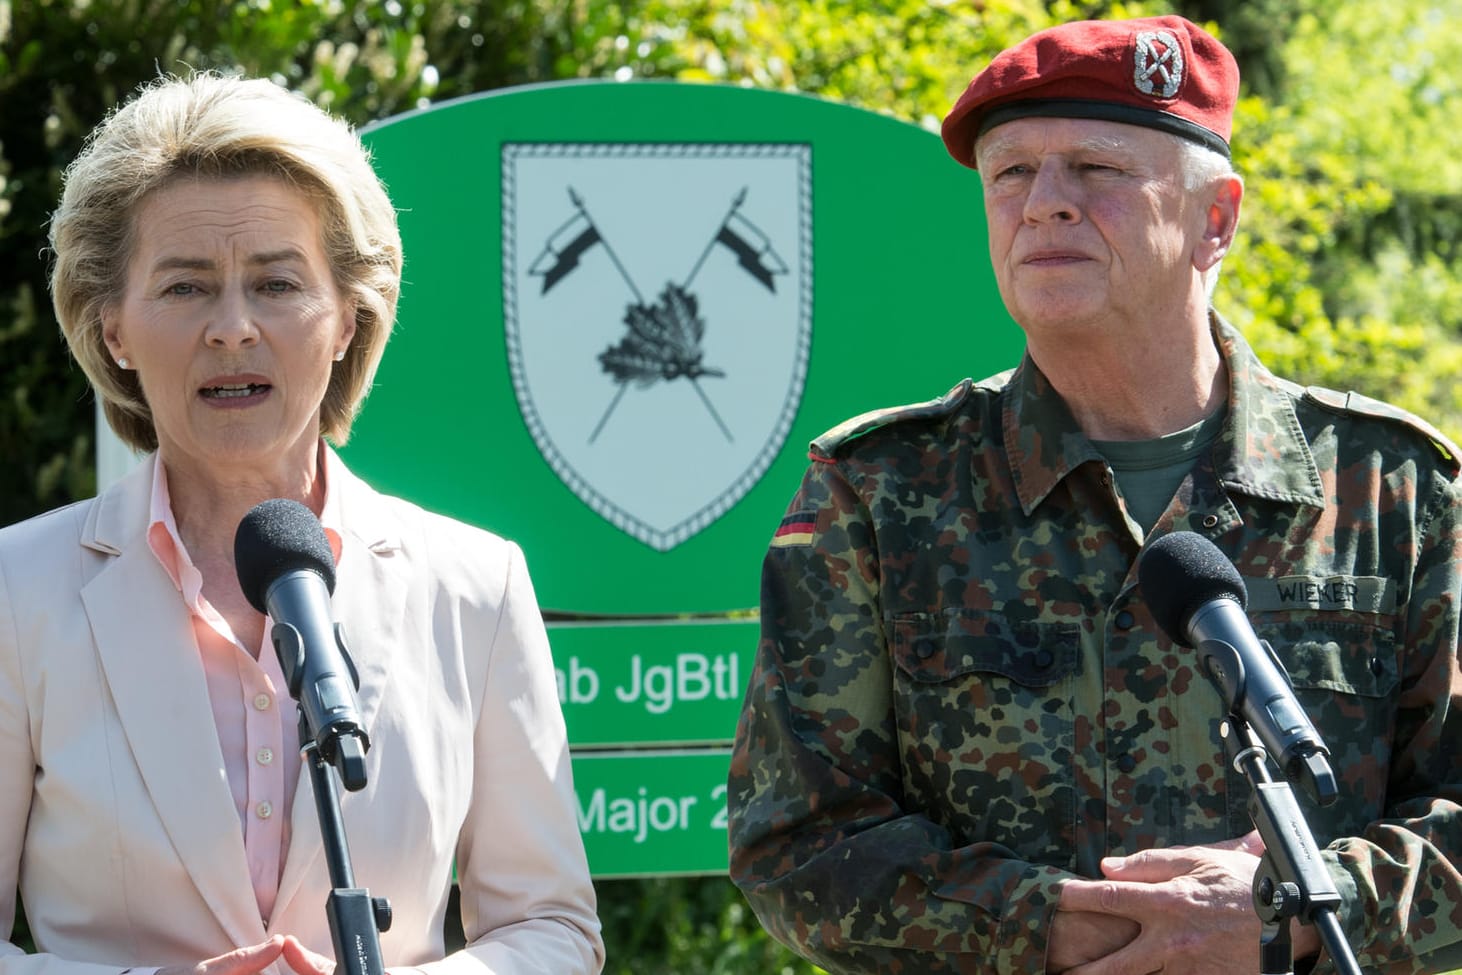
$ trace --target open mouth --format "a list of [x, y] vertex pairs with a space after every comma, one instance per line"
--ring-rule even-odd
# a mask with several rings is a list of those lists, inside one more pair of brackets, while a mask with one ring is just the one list
[[264, 384], [246, 383], [205, 387], [200, 390], [200, 394], [205, 398], [212, 399], [235, 399], [248, 397], [270, 389], [270, 385]]

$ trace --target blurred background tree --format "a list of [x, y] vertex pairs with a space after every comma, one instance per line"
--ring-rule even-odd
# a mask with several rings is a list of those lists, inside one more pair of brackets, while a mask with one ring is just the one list
[[[1179, 13], [1209, 25], [1237, 53], [1245, 81], [1236, 124], [1235, 159], [1248, 184], [1241, 235], [1214, 300], [1276, 371], [1302, 382], [1356, 390], [1417, 410], [1454, 437], [1462, 433], [1462, 285], [1456, 272], [1462, 211], [1462, 38], [1450, 0], [1390, 0], [1383, 19], [1363, 0], [1190, 0], [1172, 3], [1045, 0], [180, 0], [0, 0], [0, 458], [0, 525], [90, 495], [95, 490], [93, 407], [82, 373], [69, 362], [46, 295], [45, 223], [60, 191], [60, 175], [90, 129], [135, 86], [161, 73], [213, 68], [271, 77], [359, 125], [475, 91], [573, 78], [666, 78], [816, 93], [932, 128], [970, 78], [995, 52], [1036, 29], [1072, 19]], [[767, 939], [725, 877], [608, 881], [598, 884], [612, 973], [801, 973], [815, 970]]]

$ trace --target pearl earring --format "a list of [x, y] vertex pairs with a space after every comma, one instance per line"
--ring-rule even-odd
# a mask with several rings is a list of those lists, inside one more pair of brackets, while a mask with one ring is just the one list
[[130, 370], [131, 366], [129, 360], [125, 357], [121, 357], [117, 359], [117, 365], [124, 370]]
[[338, 362], [343, 361], [347, 352], [343, 349], [336, 353], [334, 357], [334, 361]]

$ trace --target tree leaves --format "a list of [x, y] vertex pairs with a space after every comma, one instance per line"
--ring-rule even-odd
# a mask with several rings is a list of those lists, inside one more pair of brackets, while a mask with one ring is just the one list
[[705, 329], [705, 321], [699, 316], [697, 297], [671, 282], [661, 293], [659, 303], [653, 306], [637, 302], [629, 305], [623, 320], [630, 333], [617, 344], [606, 349], [599, 357], [603, 369], [621, 384], [632, 382], [641, 389], [661, 380], [671, 380], [682, 377], [694, 380], [702, 376], [724, 376], [723, 372], [702, 366], [701, 342]]

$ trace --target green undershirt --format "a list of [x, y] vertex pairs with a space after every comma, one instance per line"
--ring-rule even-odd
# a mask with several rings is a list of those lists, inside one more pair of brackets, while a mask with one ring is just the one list
[[1091, 441], [1111, 467], [1129, 514], [1142, 527], [1144, 535], [1149, 532], [1172, 500], [1178, 487], [1191, 469], [1196, 458], [1218, 438], [1226, 417], [1226, 410], [1221, 409], [1187, 429], [1153, 439], [1134, 441]]

